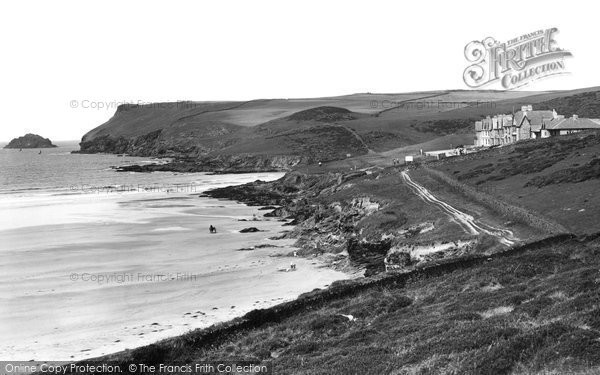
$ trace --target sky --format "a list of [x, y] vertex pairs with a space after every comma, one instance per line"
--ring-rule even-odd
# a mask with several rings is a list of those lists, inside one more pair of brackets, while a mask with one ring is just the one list
[[450, 89], [468, 89], [462, 78], [467, 62], [464, 56], [465, 44], [491, 36], [504, 42], [535, 30], [557, 27], [556, 42], [574, 55], [565, 62], [570, 74], [546, 79], [526, 86], [526, 90], [551, 90], [580, 88], [600, 85], [597, 63], [600, 53], [595, 45], [597, 14], [583, 5], [566, 6], [562, 0], [485, 2], [477, 1], [311, 1], [220, 0], [216, 1], [135, 1], [38, 1], [25, 0], [0, 2], [0, 92], [2, 109], [0, 142], [31, 132], [56, 140], [77, 140], [88, 131], [108, 120], [120, 102], [140, 103], [187, 100], [237, 100], [333, 96], [360, 92], [387, 93]]

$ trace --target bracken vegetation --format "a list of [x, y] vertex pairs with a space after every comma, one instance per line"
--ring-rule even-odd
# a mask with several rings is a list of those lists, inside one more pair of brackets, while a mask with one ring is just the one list
[[[600, 134], [593, 132], [588, 132], [570, 136], [524, 141], [502, 148], [465, 156], [457, 159], [440, 162], [432, 165], [442, 165], [448, 163], [455, 163], [462, 160], [473, 160], [480, 159], [485, 162], [468, 169], [457, 170], [454, 174], [457, 179], [469, 181], [476, 185], [480, 185], [484, 183], [503, 180], [513, 176], [522, 175], [530, 175], [542, 172], [567, 158], [580, 156], [582, 149], [600, 146]], [[568, 182], [567, 178], [559, 182]]]
[[579, 94], [558, 98], [546, 101], [536, 105], [536, 109], [543, 110], [550, 110], [555, 109], [560, 114], [567, 116], [570, 116], [575, 113], [581, 117], [596, 118], [600, 117], [600, 92], [586, 92]]
[[466, 118], [462, 119], [445, 119], [411, 123], [411, 127], [421, 132], [426, 132], [433, 133], [439, 135], [445, 135], [459, 133], [471, 129], [476, 119], [472, 118]]
[[356, 118], [356, 117], [352, 112], [345, 108], [333, 107], [327, 106], [323, 106], [302, 111], [295, 113], [288, 117], [289, 120], [296, 121], [308, 121], [331, 122], [341, 121], [348, 120], [352, 120]]
[[563, 183], [569, 182], [574, 183], [586, 181], [592, 179], [596, 179], [600, 178], [600, 158], [594, 158], [589, 162], [582, 166], [574, 166], [571, 168], [563, 169], [554, 172], [546, 176], [538, 176], [529, 181], [525, 186], [535, 186], [539, 188], [547, 185]]
[[275, 373], [290, 374], [469, 374], [592, 373], [600, 370], [600, 273], [600, 243], [592, 237], [580, 239], [556, 239], [477, 261], [460, 261], [451, 267], [443, 266], [405, 276], [386, 275], [382, 278], [359, 282], [360, 287], [347, 283], [324, 292], [325, 299], [313, 294], [292, 303], [298, 310], [294, 313], [282, 308], [249, 313], [244, 319], [252, 319], [252, 324], [239, 323], [238, 329], [217, 329], [212, 335], [200, 331], [111, 357], [116, 360], [137, 360], [153, 358], [176, 363], [188, 363], [221, 360], [249, 361], [271, 365]]

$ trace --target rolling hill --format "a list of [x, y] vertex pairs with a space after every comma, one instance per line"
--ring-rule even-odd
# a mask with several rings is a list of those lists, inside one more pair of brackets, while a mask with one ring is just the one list
[[84, 135], [80, 144], [82, 153], [124, 153], [143, 156], [162, 156], [208, 159], [248, 156], [265, 159], [285, 156], [307, 163], [345, 159], [349, 156], [371, 155], [419, 144], [446, 144], [445, 138], [452, 137], [454, 144], [472, 143], [472, 122], [486, 115], [510, 112], [524, 104], [551, 106], [566, 97], [586, 95], [586, 107], [594, 104], [598, 87], [578, 90], [545, 92], [477, 91], [456, 90], [392, 94], [357, 94], [335, 97], [307, 99], [264, 99], [241, 102], [194, 102], [156, 103], [145, 105], [121, 105], [111, 119]]

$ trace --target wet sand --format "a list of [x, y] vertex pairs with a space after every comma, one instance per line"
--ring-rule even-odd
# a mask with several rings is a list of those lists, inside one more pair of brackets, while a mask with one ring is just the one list
[[[33, 225], [2, 230], [0, 276], [0, 334], [4, 341], [0, 345], [0, 357], [13, 360], [68, 360], [89, 358], [143, 345], [239, 316], [255, 308], [262, 308], [295, 298], [300, 294], [351, 276], [324, 267], [312, 260], [287, 257], [293, 250], [291, 240], [268, 240], [284, 229], [282, 221], [262, 219], [263, 211], [234, 202], [200, 198], [196, 194], [156, 195], [84, 197], [77, 205], [60, 206], [48, 201], [46, 212], [56, 212], [55, 224], [32, 219]], [[27, 217], [38, 211], [39, 203], [28, 209], [21, 207], [11, 215]], [[256, 227], [262, 231], [254, 233], [238, 233], [245, 227]], [[297, 266], [296, 272], [280, 272], [290, 266], [292, 260]], [[276, 246], [243, 250], [260, 244], [270, 244]], [[209, 224], [216, 226], [218, 233], [209, 234]], [[261, 221], [239, 221], [250, 220], [257, 214]]]

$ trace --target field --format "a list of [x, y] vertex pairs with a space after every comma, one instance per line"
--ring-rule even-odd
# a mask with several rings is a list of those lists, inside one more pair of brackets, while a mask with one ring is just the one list
[[[124, 153], [148, 156], [214, 154], [256, 154], [258, 149], [262, 155], [309, 155], [303, 150], [288, 146], [300, 141], [310, 144], [324, 132], [334, 139], [339, 128], [347, 131], [361, 143], [361, 148], [346, 147], [342, 155], [349, 153], [353, 156], [364, 154], [363, 148], [371, 153], [429, 141], [454, 132], [465, 133], [471, 122], [485, 114], [495, 113], [497, 103], [511, 102], [523, 97], [541, 94], [535, 92], [469, 91], [458, 90], [395, 94], [358, 94], [326, 98], [300, 99], [261, 99], [242, 102], [197, 102], [155, 103], [147, 105], [125, 105], [120, 107], [112, 118], [83, 136], [82, 151]], [[353, 117], [320, 121], [308, 116], [301, 116], [298, 120], [298, 113], [307, 112], [324, 107], [353, 112]], [[281, 132], [286, 130], [291, 133], [286, 139], [270, 140], [272, 132]], [[296, 138], [295, 131], [305, 131], [304, 135]], [[334, 124], [338, 129], [330, 128]]]
[[600, 187], [600, 171], [598, 167], [598, 157], [600, 153], [600, 134], [593, 132], [587, 132], [539, 140], [533, 140], [462, 157], [451, 158], [445, 161], [433, 163], [429, 166], [461, 181], [512, 203], [538, 212], [560, 223], [571, 231], [578, 233], [594, 233], [600, 230], [600, 223], [597, 219], [600, 214], [600, 197], [597, 193]]

